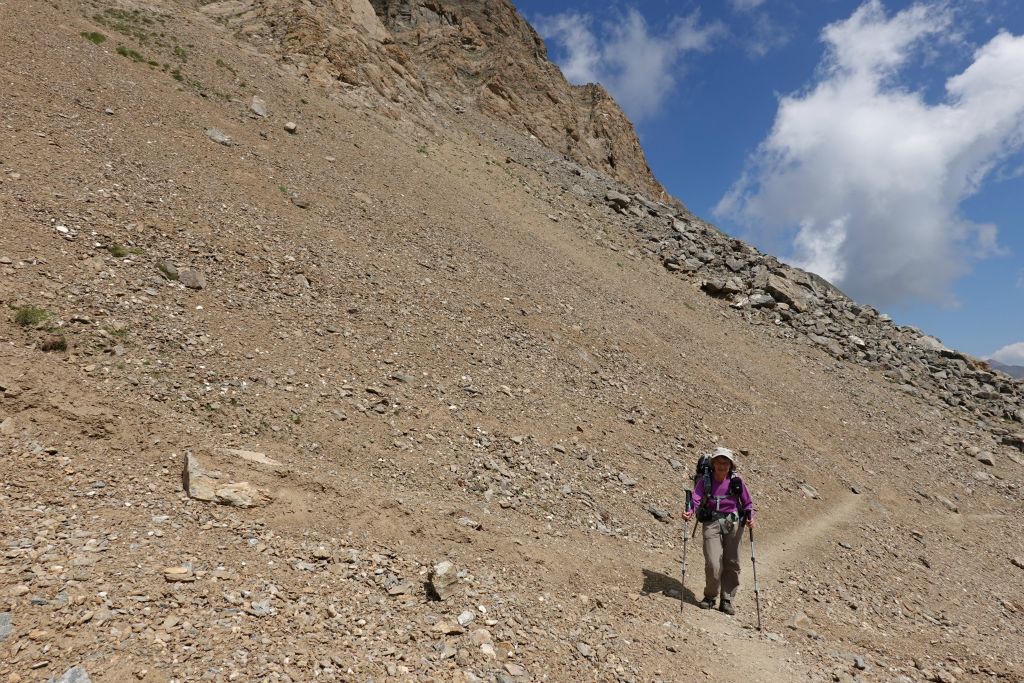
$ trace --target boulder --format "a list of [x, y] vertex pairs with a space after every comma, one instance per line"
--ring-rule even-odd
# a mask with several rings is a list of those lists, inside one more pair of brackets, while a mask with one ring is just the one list
[[194, 455], [186, 454], [184, 462], [183, 483], [186, 493], [193, 499], [244, 508], [256, 507], [270, 502], [271, 498], [267, 492], [247, 482], [238, 482], [222, 481], [223, 474], [205, 469]]
[[193, 269], [184, 269], [179, 274], [178, 279], [181, 284], [191, 289], [200, 290], [206, 287], [205, 277], [200, 271]]
[[252, 113], [260, 117], [265, 117], [268, 115], [267, 104], [263, 99], [257, 96], [253, 96], [250, 101], [249, 108]]
[[799, 285], [784, 278], [769, 273], [762, 288], [777, 300], [786, 303], [797, 312], [805, 312], [808, 308], [809, 293]]
[[940, 353], [950, 351], [937, 338], [926, 335], [922, 335], [912, 342], [920, 348], [929, 351]]
[[453, 564], [449, 561], [442, 561], [434, 566], [431, 571], [429, 577], [430, 587], [437, 598], [443, 601], [457, 594], [459, 587], [459, 582], [457, 572]]
[[206, 130], [206, 136], [213, 142], [226, 146], [230, 146], [233, 144], [231, 136], [216, 128], [210, 128]]
[[606, 194], [605, 198], [608, 203], [618, 209], [625, 209], [630, 206], [631, 202], [630, 198], [623, 194], [613, 190], [609, 190]]

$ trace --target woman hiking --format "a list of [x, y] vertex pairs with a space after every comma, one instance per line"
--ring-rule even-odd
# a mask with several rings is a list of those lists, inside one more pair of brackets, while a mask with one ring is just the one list
[[718, 446], [711, 455], [710, 473], [699, 477], [693, 493], [693, 506], [682, 515], [687, 522], [696, 514], [703, 527], [703, 545], [706, 581], [703, 600], [697, 604], [702, 609], [712, 609], [720, 596], [719, 610], [729, 615], [735, 614], [733, 601], [739, 585], [740, 563], [739, 552], [744, 526], [754, 528], [754, 506], [750, 493], [740, 477], [735, 474], [736, 456], [731, 450]]

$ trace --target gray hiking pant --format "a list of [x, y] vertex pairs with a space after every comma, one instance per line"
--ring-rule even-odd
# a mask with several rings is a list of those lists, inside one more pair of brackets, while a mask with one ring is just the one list
[[740, 564], [739, 553], [742, 540], [744, 526], [742, 522], [720, 519], [703, 525], [703, 548], [705, 559], [705, 571], [706, 581], [704, 591], [704, 598], [716, 599], [720, 594], [722, 602], [732, 602], [739, 586]]

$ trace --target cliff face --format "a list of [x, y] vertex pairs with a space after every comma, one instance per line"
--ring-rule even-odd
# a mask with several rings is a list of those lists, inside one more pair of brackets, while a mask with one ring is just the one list
[[633, 127], [611, 96], [600, 85], [573, 86], [567, 82], [557, 67], [549, 61], [544, 43], [508, 0], [448, 0], [443, 3], [432, 0], [372, 0], [376, 14], [434, 86], [451, 91], [473, 103], [490, 116], [532, 134], [550, 148], [662, 201], [669, 198], [650, 171]]
[[339, 86], [395, 118], [419, 117], [429, 122], [473, 107], [494, 121], [531, 134], [551, 149], [658, 200], [678, 205], [651, 174], [633, 126], [612, 98], [600, 85], [572, 86], [548, 59], [544, 43], [508, 0], [253, 0], [243, 3], [218, 3], [210, 8], [258, 41], [277, 47], [302, 74], [324, 86]]

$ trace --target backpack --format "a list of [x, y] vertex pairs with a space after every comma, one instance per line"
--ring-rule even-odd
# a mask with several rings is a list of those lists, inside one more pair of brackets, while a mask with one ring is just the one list
[[[712, 454], [703, 454], [698, 458], [693, 479], [694, 490], [699, 482], [703, 480], [704, 484], [703, 488], [704, 494], [700, 508], [696, 512], [696, 517], [698, 522], [705, 523], [712, 521], [713, 512], [710, 507], [712, 482]], [[739, 514], [742, 518], [746, 515], [742, 509], [741, 497], [743, 488], [742, 480], [737, 474], [733, 473], [729, 475], [730, 480], [728, 493], [735, 498]], [[691, 505], [691, 492], [687, 490], [687, 510]]]

